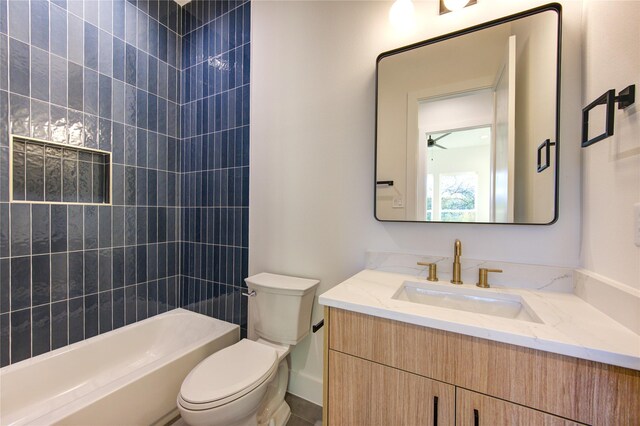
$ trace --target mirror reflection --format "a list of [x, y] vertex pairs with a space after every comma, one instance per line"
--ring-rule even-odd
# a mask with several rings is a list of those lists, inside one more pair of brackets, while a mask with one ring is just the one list
[[538, 148], [545, 139], [557, 140], [557, 102], [559, 10], [552, 6], [507, 18], [498, 24], [491, 24], [383, 54], [378, 58], [376, 153], [376, 216], [379, 220], [453, 222], [543, 224], [552, 223], [556, 219], [557, 167], [555, 147], [551, 147], [551, 166], [538, 173]]

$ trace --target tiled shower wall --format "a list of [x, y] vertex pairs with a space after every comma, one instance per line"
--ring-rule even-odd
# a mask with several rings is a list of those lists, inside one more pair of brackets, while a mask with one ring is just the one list
[[250, 17], [250, 3], [245, 1], [231, 2], [219, 2], [196, 0], [186, 5], [183, 10], [182, 67], [183, 71], [182, 90], [182, 238], [181, 251], [182, 307], [241, 325], [242, 336], [246, 336], [247, 320], [247, 299], [240, 294], [247, 289], [244, 282], [248, 268], [249, 100]]
[[[0, 365], [5, 366], [179, 306], [180, 144], [181, 10], [174, 1], [0, 0]], [[73, 145], [96, 148], [113, 152], [113, 206], [9, 203], [9, 137], [10, 133]]]

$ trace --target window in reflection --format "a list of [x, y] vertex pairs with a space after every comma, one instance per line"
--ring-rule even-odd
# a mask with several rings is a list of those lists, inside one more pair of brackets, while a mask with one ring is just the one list
[[[477, 217], [478, 181], [478, 174], [471, 172], [464, 172], [452, 174], [440, 174], [435, 176], [432, 174], [427, 174], [427, 191], [426, 208], [427, 220], [442, 221], [475, 222]], [[434, 200], [434, 193], [439, 195]]]
[[460, 174], [445, 174], [440, 176], [440, 189], [441, 211], [440, 220], [447, 221], [456, 221], [467, 222], [476, 220], [476, 204], [478, 184], [478, 175], [475, 173], [464, 173]]

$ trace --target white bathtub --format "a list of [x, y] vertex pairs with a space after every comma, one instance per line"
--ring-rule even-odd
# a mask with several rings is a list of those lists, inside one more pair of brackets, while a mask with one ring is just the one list
[[45, 425], [54, 424], [77, 425], [141, 425], [162, 424], [177, 415], [176, 398], [183, 379], [194, 366], [207, 356], [238, 341], [240, 332], [238, 326], [181, 309], [176, 309], [119, 329], [0, 369], [0, 425]]

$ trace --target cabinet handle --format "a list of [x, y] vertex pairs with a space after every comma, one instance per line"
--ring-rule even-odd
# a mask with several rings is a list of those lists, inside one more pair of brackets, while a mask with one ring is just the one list
[[434, 396], [434, 401], [433, 405], [434, 405], [433, 421], [433, 425], [436, 426], [438, 425], [438, 397], [436, 396]]
[[477, 409], [474, 409], [474, 426], [479, 426], [480, 422], [479, 421], [479, 413]]

